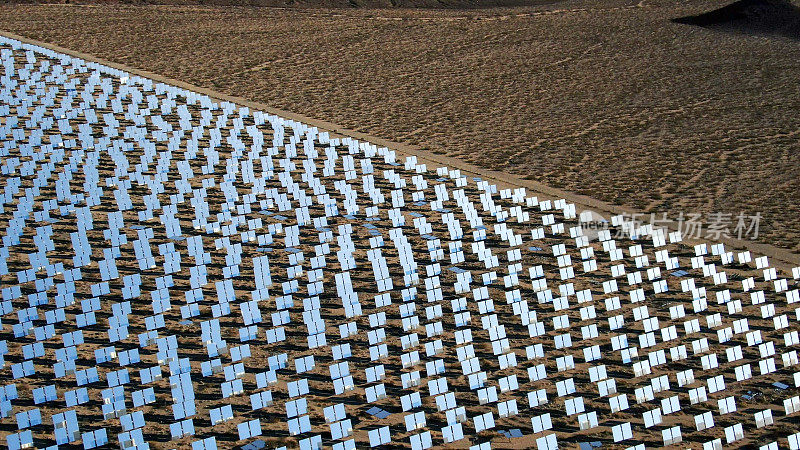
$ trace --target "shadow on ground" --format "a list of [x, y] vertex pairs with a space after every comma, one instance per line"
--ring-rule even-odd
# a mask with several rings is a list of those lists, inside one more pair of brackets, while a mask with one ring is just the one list
[[724, 7], [701, 14], [673, 19], [673, 22], [698, 26], [722, 31], [758, 34], [779, 35], [800, 40], [800, 8], [787, 0], [741, 0]]

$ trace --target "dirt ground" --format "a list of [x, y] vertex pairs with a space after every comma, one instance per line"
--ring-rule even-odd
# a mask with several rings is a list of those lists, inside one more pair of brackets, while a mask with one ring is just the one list
[[0, 28], [9, 31], [313, 117], [511, 173], [608, 202], [677, 217], [698, 213], [706, 223], [718, 221], [734, 235], [738, 214], [761, 214], [758, 240], [800, 251], [800, 228], [794, 223], [800, 211], [796, 159], [800, 98], [800, 42], [789, 38], [717, 31], [671, 22], [672, 18], [695, 14], [724, 5], [723, 1], [598, 1], [584, 0], [513, 9], [451, 10], [330, 10], [164, 6], [4, 6], [0, 12]]

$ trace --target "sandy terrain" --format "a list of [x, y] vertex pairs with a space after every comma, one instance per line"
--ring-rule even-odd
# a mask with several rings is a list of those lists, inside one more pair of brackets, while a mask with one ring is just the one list
[[89, 5], [132, 5], [141, 6], [154, 5], [187, 6], [211, 6], [264, 7], [302, 9], [343, 9], [365, 8], [369, 9], [382, 8], [463, 9], [484, 9], [498, 7], [512, 7], [541, 5], [558, 2], [560, 0], [121, 0], [56, 0], [43, 2], [35, 0], [6, 0], [5, 3], [24, 4], [66, 4]]
[[800, 232], [795, 222], [800, 210], [796, 158], [798, 131], [800, 44], [791, 38], [718, 31], [677, 23], [670, 20], [724, 6], [723, 1], [598, 1], [584, 0], [517, 9], [492, 9], [475, 11], [391, 10], [285, 10], [250, 8], [7, 6], [0, 10], [0, 29], [6, 30], [310, 116], [529, 178], [552, 186], [645, 211], [677, 215], [724, 213], [723, 222], [732, 231], [739, 213], [762, 215], [758, 240], [798, 251]]

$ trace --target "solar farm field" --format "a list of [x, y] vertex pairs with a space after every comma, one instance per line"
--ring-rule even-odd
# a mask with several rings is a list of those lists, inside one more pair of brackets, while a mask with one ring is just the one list
[[613, 219], [607, 229], [592, 230], [589, 217], [566, 200], [537, 197], [522, 189], [499, 189], [491, 181], [463, 175], [458, 168], [432, 167], [388, 149], [15, 40], [0, 37], [0, 227], [3, 231], [0, 252], [0, 439], [10, 448], [338, 448], [598, 448], [692, 447], [800, 448], [798, 345], [799, 268], [779, 272], [767, 258], [712, 243], [686, 244], [679, 233]]
[[[674, 219], [696, 213], [703, 224], [703, 239], [710, 223], [719, 221], [735, 237], [736, 216], [761, 214], [759, 232], [746, 237], [774, 246], [800, 253], [800, 195], [798, 131], [800, 127], [800, 40], [731, 29], [727, 31], [674, 23], [673, 19], [715, 10], [734, 0], [568, 0], [539, 2], [530, 7], [463, 10], [253, 8], [107, 5], [7, 5], [0, 10], [0, 29], [47, 42], [230, 95], [234, 95], [408, 145], [619, 206]], [[751, 0], [759, 11], [783, 0]], [[162, 3], [191, 3], [187, 0], [158, 0]], [[295, 0], [294, 5], [328, 0]]]

